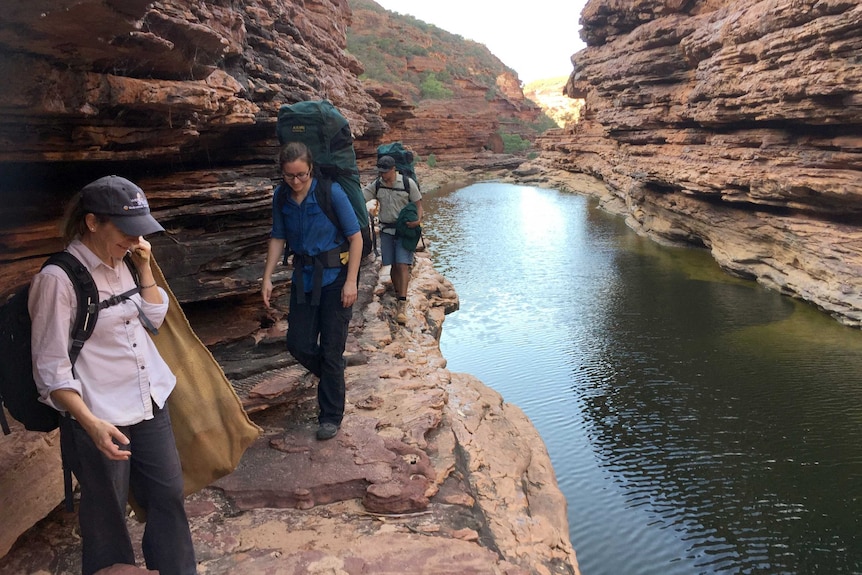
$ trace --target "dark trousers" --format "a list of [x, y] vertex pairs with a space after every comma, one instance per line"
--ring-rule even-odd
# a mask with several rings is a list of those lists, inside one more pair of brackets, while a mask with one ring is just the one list
[[287, 349], [298, 362], [319, 378], [317, 393], [319, 411], [318, 422], [340, 425], [343, 417], [345, 402], [345, 361], [343, 357], [353, 307], [344, 308], [341, 302], [341, 293], [344, 282], [344, 273], [334, 283], [322, 288], [319, 306], [310, 305], [310, 294], [306, 294], [305, 303], [298, 303], [295, 289], [291, 290], [290, 305], [288, 318]]
[[113, 461], [104, 456], [78, 422], [68, 418], [61, 418], [61, 439], [65, 460], [78, 480], [80, 488], [79, 520], [82, 538], [82, 574], [89, 575], [117, 563], [135, 565], [135, 557], [126, 523], [126, 505], [130, 488], [136, 502], [146, 513], [147, 521], [142, 542], [142, 547], [147, 569], [160, 571], [160, 575], [192, 575], [196, 573], [196, 561], [184, 504], [182, 472], [167, 409], [157, 409], [153, 419], [118, 429], [130, 439], [131, 459], [126, 461]]

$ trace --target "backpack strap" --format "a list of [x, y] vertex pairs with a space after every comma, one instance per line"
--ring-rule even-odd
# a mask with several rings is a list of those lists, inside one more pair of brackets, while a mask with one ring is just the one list
[[[307, 265], [313, 265], [312, 305], [318, 305], [322, 286], [323, 269], [327, 267], [338, 267], [345, 264], [341, 259], [341, 253], [345, 251], [346, 239], [338, 246], [316, 256], [294, 253], [287, 242], [282, 262], [287, 266], [289, 254], [293, 254], [293, 268], [300, 271], [296, 275], [297, 299], [298, 303], [305, 303], [305, 289], [303, 275], [301, 269]], [[335, 227], [342, 237], [345, 237], [332, 207], [331, 191], [332, 183], [330, 179], [321, 175], [319, 171], [315, 168], [316, 185], [314, 189], [315, 198], [321, 210]], [[287, 200], [286, 184], [281, 183], [274, 189], [274, 201], [277, 212], [281, 212]]]
[[112, 296], [104, 300], [99, 303], [99, 309], [104, 309], [123, 302], [128, 301], [135, 305], [139, 313], [139, 319], [145, 328], [153, 335], [158, 335], [159, 331], [145, 313], [139, 304], [134, 300], [130, 299], [132, 295], [140, 293], [140, 281], [137, 269], [132, 261], [130, 253], [126, 253], [123, 260], [129, 269], [135, 283], [135, 287], [121, 294]]
[[[72, 282], [76, 292], [78, 313], [73, 324], [70, 357], [73, 367], [85, 342], [93, 332], [100, 310], [123, 302], [140, 291], [138, 272], [128, 253], [124, 257], [124, 262], [129, 269], [135, 282], [136, 287], [121, 294], [113, 296], [100, 302], [98, 298], [98, 290], [89, 271], [77, 258], [67, 251], [62, 251], [51, 255], [43, 266], [56, 265], [65, 271]], [[138, 305], [141, 322], [154, 334], [152, 324]]]
[[[276, 210], [280, 215], [284, 208], [286, 201], [286, 193], [285, 189], [286, 184], [282, 181], [276, 185], [273, 193], [275, 198], [273, 198]], [[285, 243], [285, 247], [282, 264], [286, 266], [288, 263], [288, 257], [291, 252], [289, 244], [286, 240]]]
[[344, 239], [345, 236], [334, 210], [332, 203], [332, 181], [326, 178], [318, 179], [318, 184], [315, 192], [318, 205], [330, 221], [337, 229]]
[[[72, 282], [77, 297], [77, 311], [71, 334], [72, 341], [69, 353], [70, 360], [73, 368], [82, 347], [93, 331], [98, 315], [99, 308], [98, 301], [98, 290], [90, 273], [84, 265], [74, 256], [70, 252], [63, 251], [51, 255], [43, 265], [43, 269], [46, 265], [55, 265], [63, 269]], [[72, 487], [72, 473], [67, 461], [67, 455], [63, 447], [65, 442], [61, 440], [61, 458], [64, 477], [65, 507], [70, 512], [74, 510]]]
[[72, 282], [76, 293], [78, 310], [72, 329], [72, 341], [69, 353], [70, 359], [73, 367], [85, 342], [93, 332], [98, 315], [99, 309], [98, 290], [90, 273], [84, 265], [74, 256], [70, 252], [63, 251], [51, 255], [43, 266], [55, 265], [63, 269]]
[[402, 180], [403, 190], [399, 190], [398, 188], [391, 187], [384, 185], [380, 177], [378, 176], [375, 181], [375, 195], [382, 188], [397, 191], [403, 191], [409, 195], [411, 190], [409, 182], [412, 179], [407, 173], [398, 171], [401, 176]]
[[[324, 177], [323, 179], [318, 180], [318, 192], [316, 196], [318, 203], [325, 214], [333, 224], [341, 235], [342, 240], [339, 246], [321, 254], [324, 260], [325, 267], [336, 267], [339, 265], [347, 265], [347, 260], [344, 254], [349, 251], [350, 244], [335, 213], [332, 203], [332, 181]], [[376, 246], [376, 238], [373, 231], [373, 227], [369, 222], [369, 236]], [[366, 240], [363, 235], [363, 242]], [[359, 232], [363, 232], [362, 227]]]
[[284, 205], [286, 201], [285, 190], [284, 192], [285, 183], [282, 181], [276, 185], [274, 192], [274, 199], [277, 210], [280, 212], [283, 210]]

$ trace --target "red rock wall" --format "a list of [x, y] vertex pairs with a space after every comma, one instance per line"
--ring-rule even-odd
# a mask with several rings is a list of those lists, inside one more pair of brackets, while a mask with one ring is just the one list
[[666, 240], [706, 245], [723, 267], [788, 294], [808, 300], [849, 325], [862, 325], [862, 132], [862, 4], [854, 0], [590, 0], [582, 14], [582, 33], [589, 47], [573, 56], [574, 69], [566, 88], [568, 96], [587, 100], [583, 121], [567, 132], [558, 132], [543, 139], [544, 156], [556, 167], [592, 174], [604, 180], [610, 191], [604, 204], [626, 215], [631, 227]]
[[[526, 100], [516, 78], [503, 74], [497, 81], [502, 90], [510, 90], [513, 82], [518, 83], [518, 89], [509, 95], [505, 94], [488, 100], [488, 88], [465, 78], [458, 82], [461, 94], [456, 100], [422, 100], [409, 116], [400, 121], [389, 116], [389, 111], [384, 104], [381, 113], [390, 125], [385, 135], [387, 141], [400, 140], [417, 152], [423, 160], [433, 154], [437, 160], [463, 160], [486, 150], [503, 153], [502, 140], [498, 133], [501, 129], [508, 134], [519, 134], [522, 138], [531, 140], [536, 138], [527, 126], [538, 121], [541, 110], [538, 106]], [[399, 108], [394, 111], [397, 118]]]
[[517, 78], [502, 75], [499, 81], [501, 95], [488, 102], [487, 89], [463, 78], [459, 105], [430, 101], [417, 107], [386, 87], [365, 85], [358, 79], [363, 67], [346, 49], [346, 31], [354, 18], [346, 0], [255, 0], [239, 3], [226, 0], [188, 1], [93, 0], [34, 2], [9, 0], [0, 15], [0, 71], [5, 81], [0, 88], [0, 265], [0, 299], [30, 279], [47, 254], [62, 247], [57, 226], [66, 200], [89, 181], [111, 172], [139, 182], [168, 233], [154, 239], [157, 259], [182, 303], [212, 301], [257, 293], [270, 226], [270, 197], [276, 152], [275, 121], [280, 104], [327, 97], [349, 118], [361, 164], [372, 177], [377, 144], [401, 139], [423, 157], [460, 158], [494, 146], [501, 124], [513, 133], [537, 119], [541, 109], [524, 99]]
[[181, 301], [205, 301], [256, 291], [270, 219], [269, 203], [276, 151], [275, 122], [278, 106], [305, 99], [328, 98], [346, 114], [357, 137], [374, 138], [386, 129], [377, 104], [358, 80], [362, 65], [346, 52], [346, 29], [352, 17], [346, 0], [252, 0], [248, 2], [167, 0], [163, 2], [104, 0], [33, 2], [9, 0], [0, 17], [0, 179], [3, 208], [0, 218], [0, 298], [28, 279], [48, 253], [61, 247], [57, 226], [65, 201], [86, 183], [109, 172], [124, 175], [142, 185], [160, 222], [170, 231], [155, 240], [157, 256]]
[[[539, 121], [543, 110], [525, 98], [520, 81], [503, 63], [488, 53], [486, 58], [476, 57], [477, 50], [472, 41], [462, 39], [460, 46], [452, 39], [442, 40], [428, 27], [413, 25], [372, 2], [353, 1], [353, 30], [358, 38], [372, 31], [374, 36], [408, 46], [428, 49], [426, 56], [410, 53], [398, 54], [399, 50], [387, 55], [385, 67], [389, 72], [386, 85], [368, 81], [366, 87], [381, 104], [381, 114], [387, 125], [385, 136], [359, 142], [359, 153], [373, 154], [379, 143], [401, 140], [423, 160], [432, 155], [437, 159], [459, 161], [488, 149], [494, 149], [502, 140], [499, 132], [518, 135], [531, 141], [535, 139], [535, 130], [530, 127]], [[448, 75], [454, 68], [453, 81], [445, 83], [454, 96], [445, 100], [421, 99], [420, 89], [406, 78], [423, 77], [430, 73]], [[496, 91], [487, 82], [476, 78], [495, 78]]]

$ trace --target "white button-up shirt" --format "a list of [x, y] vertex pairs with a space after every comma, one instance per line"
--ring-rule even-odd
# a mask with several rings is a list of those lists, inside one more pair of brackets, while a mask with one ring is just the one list
[[[56, 408], [50, 396], [51, 392], [62, 389], [71, 389], [77, 392], [95, 416], [118, 426], [132, 425], [153, 417], [152, 401], [162, 408], [176, 383], [176, 378], [158, 352], [151, 338], [139, 319], [138, 307], [128, 301], [100, 310], [94, 331], [83, 347], [73, 369], [69, 357], [71, 333], [77, 308], [77, 297], [71, 280], [61, 268], [51, 265], [42, 269], [32, 280], [29, 296], [29, 309], [32, 322], [32, 339], [34, 376], [42, 401]], [[124, 261], [119, 261], [114, 268], [105, 264], [79, 240], [74, 240], [66, 249], [82, 262], [92, 275], [98, 289], [100, 301], [135, 288], [134, 280]], [[162, 288], [162, 304], [148, 303], [138, 294], [131, 297], [157, 328], [162, 324], [168, 309], [168, 297]]]

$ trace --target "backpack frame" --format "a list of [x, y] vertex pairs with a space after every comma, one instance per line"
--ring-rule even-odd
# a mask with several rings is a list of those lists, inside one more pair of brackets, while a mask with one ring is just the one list
[[[419, 185], [414, 178], [410, 177], [407, 173], [399, 172], [401, 176], [404, 189], [403, 191], [408, 194], [408, 199], [411, 189], [409, 185], [410, 180], [414, 181], [419, 189]], [[375, 181], [375, 194], [382, 188], [388, 189], [392, 189], [396, 191], [402, 191], [395, 188], [391, 188], [383, 185], [382, 179], [378, 176]]]
[[[396, 141], [388, 144], [380, 144], [377, 148], [377, 160], [384, 156], [391, 156], [395, 162], [397, 171], [413, 180], [416, 184], [418, 189], [421, 191], [421, 187], [415, 170], [414, 161], [414, 154], [412, 150], [406, 149], [400, 141]], [[409, 191], [409, 187], [405, 184], [405, 190]]]
[[280, 146], [293, 141], [305, 144], [312, 156], [315, 175], [339, 183], [344, 190], [354, 209], [361, 229], [370, 225], [370, 220], [361, 189], [360, 177], [353, 145], [353, 136], [348, 121], [332, 103], [327, 100], [311, 100], [282, 105], [277, 113], [276, 133]]

